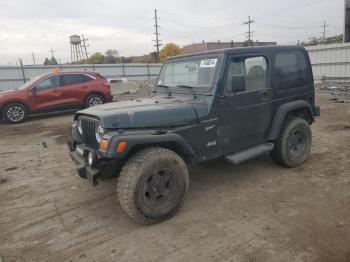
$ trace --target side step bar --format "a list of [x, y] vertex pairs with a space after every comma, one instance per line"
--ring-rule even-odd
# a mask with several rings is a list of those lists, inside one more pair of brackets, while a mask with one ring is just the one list
[[234, 153], [230, 154], [225, 157], [228, 161], [234, 164], [239, 164], [243, 162], [256, 157], [264, 153], [272, 151], [274, 147], [274, 144], [272, 143], [266, 143], [259, 145], [249, 149]]

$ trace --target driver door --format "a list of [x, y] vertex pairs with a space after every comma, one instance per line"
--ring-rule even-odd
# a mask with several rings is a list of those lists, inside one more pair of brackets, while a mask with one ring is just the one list
[[[220, 109], [221, 131], [220, 131], [223, 148], [225, 154], [239, 151], [265, 142], [266, 135], [271, 122], [272, 115], [271, 111], [272, 107], [272, 91], [269, 87], [268, 74], [268, 60], [266, 55], [262, 55], [246, 56], [233, 56], [229, 58], [227, 66], [224, 84], [224, 92], [221, 98]], [[240, 85], [239, 91], [235, 85]]]
[[34, 111], [44, 111], [48, 110], [48, 111], [60, 105], [61, 103], [61, 93], [58, 89], [57, 87], [59, 87], [60, 83], [60, 76], [58, 75], [54, 75], [42, 80], [36, 85], [32, 91], [34, 95], [30, 97], [30, 101], [33, 106]]

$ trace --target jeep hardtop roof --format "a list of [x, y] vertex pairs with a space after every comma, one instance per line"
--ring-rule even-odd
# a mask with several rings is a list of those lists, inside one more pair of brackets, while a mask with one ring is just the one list
[[271, 45], [271, 46], [246, 47], [229, 48], [225, 49], [221, 49], [213, 50], [202, 52], [193, 53], [170, 57], [165, 60], [165, 62], [184, 58], [200, 56], [213, 55], [230, 55], [246, 53], [254, 53], [267, 52], [269, 53], [274, 52], [278, 52], [292, 50], [298, 50], [305, 51], [305, 47], [298, 45], [284, 45], [286, 46], [279, 45], [281, 46], [275, 45], [276, 46]]

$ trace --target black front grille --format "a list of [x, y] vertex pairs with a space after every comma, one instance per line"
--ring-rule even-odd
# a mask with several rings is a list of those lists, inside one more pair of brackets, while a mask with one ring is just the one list
[[83, 136], [83, 142], [97, 149], [99, 146], [98, 142], [96, 138], [96, 130], [99, 124], [98, 120], [90, 118], [82, 117], [79, 119], [81, 120], [81, 124]]

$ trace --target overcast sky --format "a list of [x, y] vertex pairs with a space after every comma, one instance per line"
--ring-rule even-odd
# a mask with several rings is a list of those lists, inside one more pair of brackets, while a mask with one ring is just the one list
[[329, 24], [327, 35], [342, 33], [344, 1], [340, 0], [204, 0], [147, 0], [141, 1], [127, 0], [98, 0], [94, 1], [78, 0], [58, 0], [54, 1], [40, 0], [0, 0], [0, 64], [6, 65], [16, 62], [20, 56], [26, 65], [32, 63], [32, 52], [34, 52], [37, 63], [43, 63], [44, 58], [51, 56], [49, 50], [53, 48], [55, 56], [63, 62], [70, 62], [69, 34], [82, 34], [89, 39], [88, 53], [110, 49], [117, 49], [123, 56], [147, 54], [154, 51], [152, 39], [154, 38], [154, 8], [158, 9], [161, 39], [164, 43], [173, 42], [182, 46], [203, 40], [208, 41], [241, 41], [245, 40], [247, 28], [243, 23], [249, 15], [256, 21], [252, 26], [254, 33], [253, 39], [261, 41], [276, 41], [280, 44], [294, 44], [298, 39], [304, 41], [313, 36], [321, 36], [322, 26], [324, 20]]

